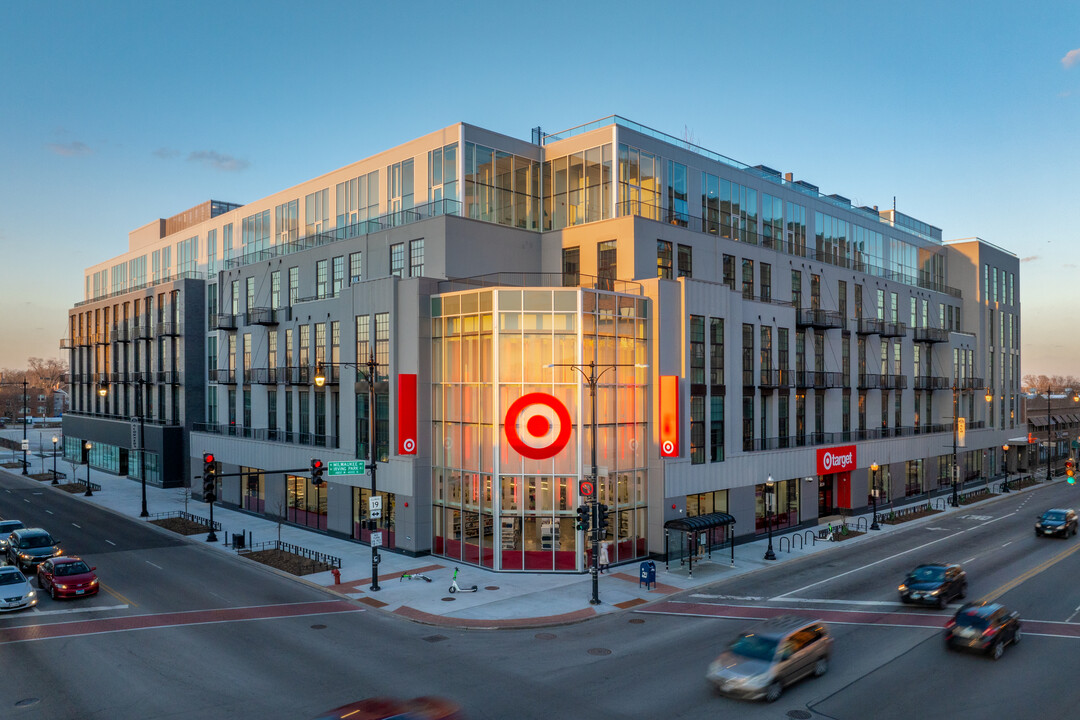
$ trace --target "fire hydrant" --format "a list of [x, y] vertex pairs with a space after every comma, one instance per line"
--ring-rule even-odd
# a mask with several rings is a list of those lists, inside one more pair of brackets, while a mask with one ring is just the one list
[[333, 576], [335, 585], [340, 585], [340, 570], [336, 568], [332, 568], [331, 572]]

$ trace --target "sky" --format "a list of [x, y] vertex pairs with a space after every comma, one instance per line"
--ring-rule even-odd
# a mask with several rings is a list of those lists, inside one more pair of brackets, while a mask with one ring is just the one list
[[68, 309], [82, 298], [83, 269], [126, 252], [128, 231], [211, 199], [247, 203], [448, 125], [464, 121], [528, 141], [533, 126], [552, 132], [616, 114], [749, 164], [764, 164], [865, 205], [892, 207], [941, 228], [946, 239], [978, 236], [1019, 256], [1024, 374], [1080, 374], [1075, 309], [1080, 303], [1076, 254], [1080, 241], [1080, 2], [929, 2], [605, 2], [367, 2], [187, 1], [182, 3], [6, 0], [0, 6], [5, 31], [0, 58], [0, 368], [23, 368], [29, 357], [60, 358]]

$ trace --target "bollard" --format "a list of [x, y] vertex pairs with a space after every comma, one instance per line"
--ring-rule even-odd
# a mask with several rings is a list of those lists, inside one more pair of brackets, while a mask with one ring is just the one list
[[334, 585], [340, 585], [340, 570], [336, 568], [332, 568], [331, 572], [334, 578]]

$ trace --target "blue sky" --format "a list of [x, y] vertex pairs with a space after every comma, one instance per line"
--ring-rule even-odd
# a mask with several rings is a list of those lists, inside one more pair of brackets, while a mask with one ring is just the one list
[[748, 163], [763, 163], [866, 205], [892, 206], [943, 229], [945, 238], [979, 236], [1020, 256], [1025, 373], [1080, 373], [1074, 360], [1077, 332], [1063, 332], [1059, 318], [1071, 316], [1080, 294], [1071, 278], [1077, 270], [1080, 145], [1080, 4], [977, 2], [548, 2], [544, 3], [482, 2], [9, 2], [3, 3], [5, 39], [0, 46], [0, 249], [0, 367], [23, 367], [29, 356], [58, 357], [68, 308], [81, 298], [82, 269], [127, 251], [127, 231], [211, 199], [246, 203], [460, 120], [526, 139], [535, 125], [552, 132], [615, 113]]

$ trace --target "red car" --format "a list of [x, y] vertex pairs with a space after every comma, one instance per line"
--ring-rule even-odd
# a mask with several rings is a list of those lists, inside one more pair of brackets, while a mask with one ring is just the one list
[[99, 587], [99, 582], [95, 572], [96, 568], [87, 566], [79, 557], [56, 557], [42, 562], [37, 569], [37, 582], [40, 589], [49, 591], [52, 598], [87, 596], [97, 594]]

